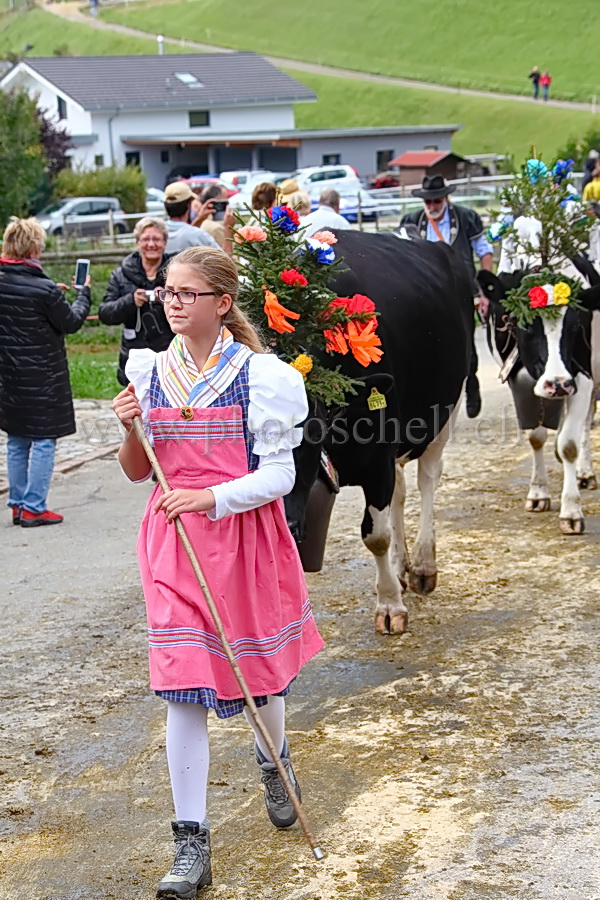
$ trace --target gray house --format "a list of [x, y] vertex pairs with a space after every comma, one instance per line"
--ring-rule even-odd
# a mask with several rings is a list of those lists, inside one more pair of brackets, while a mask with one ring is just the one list
[[233, 53], [112, 57], [70, 57], [26, 58], [1, 77], [0, 87], [5, 90], [20, 87], [37, 96], [39, 106], [52, 114], [71, 136], [75, 148], [72, 152], [73, 163], [89, 167], [116, 164], [140, 164], [152, 186], [162, 187], [169, 175], [218, 173], [227, 169], [262, 168], [285, 172], [301, 166], [349, 163], [363, 176], [386, 170], [389, 160], [407, 150], [450, 150], [451, 137], [459, 125], [302, 131], [295, 129], [294, 104], [317, 101], [314, 92], [255, 53]]

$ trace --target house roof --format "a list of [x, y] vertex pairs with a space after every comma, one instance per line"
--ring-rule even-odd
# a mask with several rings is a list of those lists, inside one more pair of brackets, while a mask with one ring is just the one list
[[389, 162], [389, 167], [396, 166], [407, 168], [428, 168], [445, 158], [451, 156], [461, 159], [458, 155], [448, 151], [424, 151], [412, 152], [408, 151]]
[[89, 111], [128, 109], [199, 108], [218, 106], [269, 104], [280, 102], [307, 102], [317, 100], [314, 92], [255, 53], [242, 52], [236, 53], [135, 56], [68, 57], [30, 58], [16, 65], [29, 68]]
[[295, 129], [262, 131], [228, 132], [219, 133], [208, 130], [204, 134], [173, 133], [129, 134], [121, 136], [121, 140], [128, 144], [175, 144], [179, 143], [192, 144], [211, 144], [224, 142], [235, 143], [275, 143], [280, 141], [322, 139], [334, 140], [338, 139], [383, 136], [393, 136], [405, 134], [454, 132], [460, 129], [462, 125], [436, 125], [434, 126], [413, 126], [309, 130]]

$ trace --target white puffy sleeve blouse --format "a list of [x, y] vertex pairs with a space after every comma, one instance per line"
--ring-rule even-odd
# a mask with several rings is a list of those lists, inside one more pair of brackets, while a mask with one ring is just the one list
[[[289, 493], [293, 487], [295, 479], [295, 469], [292, 451], [302, 441], [302, 428], [298, 427], [307, 417], [308, 406], [304, 382], [301, 374], [272, 354], [255, 354], [250, 358], [248, 374], [249, 388], [248, 429], [253, 439], [252, 451], [259, 457], [258, 469], [234, 480], [210, 488], [215, 497], [215, 507], [206, 514], [213, 521], [232, 514], [244, 512], [270, 502]], [[126, 367], [127, 376], [133, 384], [142, 409], [144, 427], [149, 433], [150, 383], [156, 354], [149, 350], [131, 350]]]

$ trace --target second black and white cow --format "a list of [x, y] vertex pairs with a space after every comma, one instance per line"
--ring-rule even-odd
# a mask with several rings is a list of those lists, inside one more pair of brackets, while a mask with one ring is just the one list
[[488, 272], [478, 272], [479, 284], [490, 302], [488, 325], [492, 347], [509, 369], [507, 380], [512, 393], [519, 425], [527, 431], [533, 454], [533, 469], [526, 505], [528, 512], [543, 512], [550, 509], [550, 490], [543, 452], [548, 430], [557, 430], [556, 453], [563, 466], [563, 486], [560, 511], [560, 527], [564, 534], [582, 534], [585, 526], [578, 480], [577, 461], [581, 459], [594, 388], [599, 376], [598, 362], [592, 351], [592, 311], [600, 309], [600, 285], [581, 291], [579, 299], [583, 309], [564, 307], [558, 320], [539, 315], [528, 328], [519, 328], [501, 304], [507, 292], [519, 284], [525, 272], [521, 271], [496, 275]]
[[[327, 357], [327, 365], [340, 365], [346, 374], [362, 380], [363, 386], [345, 408], [328, 411], [314, 407], [306, 426], [304, 443], [295, 452], [297, 473], [296, 486], [285, 502], [291, 530], [300, 541], [305, 534], [305, 510], [308, 494], [317, 475], [321, 445], [325, 447], [339, 475], [341, 485], [360, 485], [364, 492], [365, 510], [361, 528], [363, 541], [375, 557], [377, 569], [377, 601], [374, 626], [379, 633], [402, 633], [407, 627], [408, 613], [402, 597], [408, 581], [412, 589], [423, 594], [434, 589], [437, 577], [433, 512], [435, 490], [442, 472], [442, 454], [468, 375], [474, 322], [471, 283], [466, 267], [446, 244], [399, 239], [396, 235], [337, 231], [336, 257], [343, 258], [345, 268], [338, 273], [333, 286], [338, 296], [369, 295], [379, 314], [378, 332], [385, 352], [380, 362], [363, 369], [350, 355]], [[418, 484], [421, 496], [420, 525], [410, 561], [406, 545], [404, 526], [405, 483], [403, 465], [411, 460], [418, 460]], [[387, 407], [371, 411], [367, 402], [374, 389], [386, 397]]]

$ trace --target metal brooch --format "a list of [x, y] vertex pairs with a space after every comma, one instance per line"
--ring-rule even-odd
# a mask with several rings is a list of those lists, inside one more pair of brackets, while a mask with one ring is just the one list
[[194, 413], [192, 407], [186, 406], [181, 408], [180, 413], [182, 418], [186, 420], [190, 420], [194, 418]]

